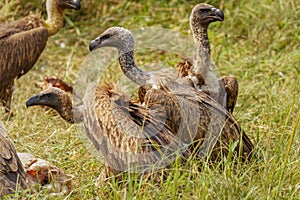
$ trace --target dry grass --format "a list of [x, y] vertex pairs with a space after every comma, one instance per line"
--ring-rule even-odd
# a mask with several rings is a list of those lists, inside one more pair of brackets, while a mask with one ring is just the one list
[[[264, 157], [263, 161], [245, 165], [232, 166], [230, 162], [225, 161], [225, 167], [221, 169], [216, 166], [202, 165], [201, 173], [197, 170], [198, 162], [194, 161], [187, 166], [174, 166], [166, 183], [156, 184], [145, 181], [140, 182], [131, 177], [127, 179], [126, 184], [119, 186], [112, 181], [105, 187], [98, 189], [94, 188], [94, 181], [99, 174], [102, 165], [84, 144], [75, 126], [62, 121], [53, 111], [46, 111], [42, 108], [26, 109], [25, 105], [26, 99], [39, 91], [34, 85], [34, 81], [41, 81], [44, 75], [56, 75], [73, 84], [79, 69], [88, 52], [88, 43], [110, 26], [123, 26], [131, 29], [150, 26], [159, 26], [189, 35], [188, 17], [193, 6], [199, 2], [182, 0], [164, 1], [102, 1], [82, 0], [82, 10], [78, 12], [68, 12], [64, 29], [49, 39], [47, 46], [34, 68], [25, 76], [16, 82], [16, 89], [13, 99], [13, 111], [16, 116], [4, 122], [17, 149], [22, 152], [30, 152], [59, 166], [67, 172], [75, 175], [71, 193], [66, 197], [58, 197], [69, 199], [179, 199], [300, 199], [300, 138], [299, 134], [300, 86], [300, 45], [299, 41], [300, 29], [300, 2], [295, 0], [275, 1], [264, 0], [259, 2], [253, 0], [243, 1], [210, 1], [209, 3], [222, 8], [225, 13], [225, 22], [212, 25], [209, 32], [212, 45], [213, 58], [219, 68], [220, 75], [232, 74], [238, 78], [240, 85], [240, 92], [236, 109], [234, 113], [256, 145], [260, 155]], [[12, 20], [28, 14], [25, 10], [29, 7], [32, 11], [45, 10], [43, 0], [22, 1], [12, 0], [0, 3], [1, 22]], [[137, 58], [140, 64], [149, 62], [153, 63], [166, 59], [165, 55], [138, 54]], [[48, 195], [41, 193], [30, 195], [19, 194], [29, 199], [47, 199]], [[115, 81], [115, 75], [121, 74], [118, 67], [114, 67], [106, 78]], [[177, 62], [171, 60], [166, 63], [173, 64]], [[60, 47], [61, 42], [65, 44], [65, 48]], [[18, 4], [12, 7], [9, 2]], [[10, 198], [18, 198], [18, 194]]]

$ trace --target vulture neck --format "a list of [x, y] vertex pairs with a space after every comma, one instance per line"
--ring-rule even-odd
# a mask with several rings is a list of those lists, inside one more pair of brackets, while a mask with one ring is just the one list
[[47, 28], [48, 32], [48, 36], [50, 36], [56, 34], [63, 26], [64, 10], [59, 8], [57, 4], [56, 0], [47, 0], [46, 5], [47, 14], [48, 18], [47, 19], [45, 22], [45, 27]]
[[51, 106], [52, 108], [56, 110], [59, 114], [65, 121], [73, 124], [74, 123], [78, 123], [82, 121], [83, 121], [83, 116], [81, 111], [82, 111], [80, 106], [73, 107], [72, 102], [69, 96], [65, 93], [61, 95], [61, 101], [57, 105]]
[[149, 74], [148, 74], [140, 69], [135, 63], [134, 58], [134, 50], [126, 51], [119, 49], [119, 63], [122, 70], [125, 75], [132, 81], [137, 84], [141, 86], [147, 84], [147, 82], [150, 78]]
[[209, 70], [210, 65], [211, 61], [210, 56], [210, 47], [207, 30], [208, 26], [204, 26], [196, 27], [192, 26], [192, 30], [195, 44], [197, 49], [196, 60], [194, 66], [194, 73], [199, 74], [201, 74], [202, 77], [205, 78]]
[[192, 26], [196, 24], [192, 20], [191, 24], [194, 41], [197, 47], [197, 51], [196, 58], [193, 69], [193, 73], [194, 73], [201, 76], [207, 86], [211, 96], [213, 96], [213, 98], [218, 98], [214, 96], [218, 94], [220, 87], [218, 81], [218, 79], [215, 73], [211, 68], [210, 70], [211, 63], [210, 50], [210, 46], [209, 42], [207, 29], [209, 24], [206, 24], [198, 26]]

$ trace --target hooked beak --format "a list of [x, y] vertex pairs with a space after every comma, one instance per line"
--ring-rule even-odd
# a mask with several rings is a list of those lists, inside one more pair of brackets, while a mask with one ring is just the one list
[[69, 1], [65, 1], [64, 4], [65, 8], [79, 10], [81, 7], [80, 1], [78, 0], [67, 0]]
[[41, 99], [39, 94], [34, 96], [33, 96], [29, 98], [26, 102], [26, 106], [27, 108], [31, 106], [38, 105], [40, 105], [40, 99]]
[[[42, 105], [46, 106], [51, 107], [53, 108], [57, 102], [58, 98], [59, 100], [60, 98], [59, 94], [55, 92], [55, 91], [60, 89], [56, 88], [49, 88], [51, 89], [42, 92], [29, 98], [26, 103], [26, 107], [29, 108], [27, 107], [38, 105]], [[53, 91], [54, 90], [54, 93]]]
[[212, 10], [215, 14], [217, 18], [219, 21], [223, 21], [224, 19], [224, 14], [222, 10], [216, 8], [212, 8]]
[[101, 42], [99, 37], [94, 40], [90, 42], [89, 47], [89, 51], [91, 52], [96, 49], [101, 47], [100, 44]]

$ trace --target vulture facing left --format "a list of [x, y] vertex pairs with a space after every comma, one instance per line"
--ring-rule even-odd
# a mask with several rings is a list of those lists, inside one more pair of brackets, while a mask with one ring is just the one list
[[[210, 155], [212, 161], [219, 159], [221, 155], [227, 156], [229, 152], [229, 146], [235, 142], [239, 144], [234, 150], [234, 154], [241, 156], [243, 160], [250, 160], [252, 157], [252, 152], [254, 147], [251, 141], [232, 114], [211, 97], [205, 93], [187, 85], [184, 79], [174, 79], [174, 73], [168, 69], [163, 69], [156, 71], [145, 72], [136, 65], [134, 56], [135, 44], [135, 40], [131, 31], [122, 27], [110, 27], [98, 37], [91, 42], [89, 46], [90, 52], [99, 48], [110, 47], [117, 48], [119, 56], [119, 64], [125, 76], [135, 83], [139, 85], [139, 93], [141, 87], [145, 89], [145, 93], [143, 97], [143, 102], [144, 106], [150, 108], [159, 105], [166, 111], [166, 124], [174, 134], [184, 140], [186, 144], [192, 144], [191, 147], [197, 154], [200, 158]], [[139, 97], [143, 96], [139, 94]]]
[[5, 112], [10, 112], [12, 94], [15, 78], [19, 78], [30, 70], [36, 62], [44, 49], [46, 45], [48, 37], [57, 33], [63, 25], [64, 9], [80, 9], [80, 2], [77, 0], [46, 0], [46, 7], [48, 18], [45, 22], [39, 14], [27, 16], [23, 18], [13, 22], [0, 25], [0, 47], [1, 51], [0, 62], [0, 100], [5, 108]]

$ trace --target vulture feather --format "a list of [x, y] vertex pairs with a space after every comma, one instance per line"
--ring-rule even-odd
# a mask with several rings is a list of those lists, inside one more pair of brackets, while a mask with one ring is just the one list
[[200, 157], [206, 156], [212, 153], [212, 158], [218, 157], [221, 152], [227, 156], [229, 145], [235, 142], [239, 141], [239, 145], [235, 149], [236, 155], [241, 155], [244, 160], [251, 158], [253, 145], [236, 120], [229, 112], [212, 98], [203, 92], [196, 89], [185, 84], [180, 83], [181, 80], [174, 80], [174, 74], [168, 70], [165, 69], [153, 72], [144, 72], [135, 64], [134, 57], [134, 51], [135, 41], [131, 32], [125, 28], [119, 27], [111, 27], [90, 43], [89, 47], [90, 51], [103, 47], [114, 47], [118, 49], [120, 66], [125, 75], [131, 80], [146, 89], [145, 90], [144, 101], [145, 107], [151, 108], [151, 106], [161, 105], [165, 111], [167, 116], [166, 121], [167, 126], [171, 129], [173, 133], [181, 139], [187, 139], [186, 143], [195, 143], [197, 147], [195, 149]]
[[12, 193], [17, 190], [19, 186], [24, 189], [28, 188], [27, 187], [25, 175], [25, 170], [24, 172], [23, 166], [21, 162], [13, 145], [10, 141], [7, 135], [7, 133], [1, 121], [0, 124], [0, 197], [4, 197], [2, 196]]
[[2, 50], [0, 60], [0, 100], [5, 108], [6, 112], [10, 112], [11, 100], [15, 78], [19, 78], [25, 74], [31, 69], [38, 59], [45, 47], [49, 36], [56, 34], [63, 25], [64, 9], [80, 9], [80, 2], [77, 0], [47, 0], [46, 5], [48, 18], [45, 22], [42, 18], [40, 14], [28, 16], [13, 22], [0, 25], [0, 49]]
[[26, 102], [26, 106], [42, 105], [50, 107], [56, 110], [64, 120], [70, 123], [78, 123], [83, 121], [87, 136], [91, 141], [96, 149], [100, 152], [104, 159], [106, 168], [101, 172], [101, 176], [100, 180], [103, 181], [113, 173], [117, 176], [121, 171], [136, 172], [131, 170], [141, 170], [138, 172], [147, 172], [155, 166], [159, 168], [169, 164], [176, 154], [180, 141], [175, 138], [173, 134], [165, 124], [163, 120], [165, 113], [158, 108], [147, 109], [136, 103], [127, 100], [127, 94], [112, 84], [107, 84], [100, 86], [90, 84], [87, 89], [81, 105], [73, 105], [70, 98], [66, 92], [56, 87], [50, 87], [38, 94], [32, 97]]

